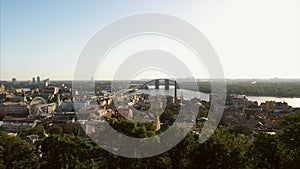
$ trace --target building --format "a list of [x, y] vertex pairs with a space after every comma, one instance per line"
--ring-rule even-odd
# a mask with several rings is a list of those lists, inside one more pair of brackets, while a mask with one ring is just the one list
[[289, 105], [285, 102], [277, 102], [276, 104], [276, 108], [279, 109], [281, 109], [283, 111], [288, 111], [289, 109]]
[[245, 107], [249, 106], [246, 104], [248, 104], [248, 100], [245, 95], [229, 95], [231, 96], [227, 97], [227, 105], [231, 105], [235, 107]]
[[49, 86], [50, 82], [50, 81], [49, 77], [48, 79], [45, 79], [44, 82], [44, 86], [47, 86], [45, 87]]
[[12, 78], [12, 84], [16, 84], [16, 78]]
[[283, 111], [288, 111], [290, 107], [286, 102], [281, 102], [269, 101], [264, 102], [266, 103], [261, 103], [261, 107], [265, 108], [266, 110], [281, 109]]
[[40, 78], [41, 77], [37, 76], [37, 83], [40, 83]]
[[75, 112], [54, 112], [53, 115], [53, 121], [56, 122], [75, 122], [73, 121], [77, 120], [77, 118]]
[[47, 86], [43, 88], [43, 93], [56, 94], [60, 93], [59, 92], [59, 88], [57, 87], [51, 86]]
[[64, 88], [63, 86], [60, 90], [60, 93], [68, 97], [71, 97], [72, 95], [72, 90], [71, 89], [66, 87], [65, 85]]
[[35, 83], [35, 77], [32, 78], [32, 83]]
[[266, 101], [265, 104], [265, 108], [268, 110], [277, 108], [276, 107], [276, 102], [274, 101]]
[[4, 120], [3, 123], [3, 127], [2, 125], [3, 131], [10, 132], [14, 132], [16, 133], [28, 130], [29, 129], [39, 126], [41, 123], [41, 122], [36, 120], [30, 119], [19, 119], [15, 120]]
[[1, 84], [0, 85], [0, 93], [4, 93], [5, 91], [5, 86]]
[[22, 102], [17, 103], [7, 102], [3, 102], [5, 103], [0, 103], [0, 115], [10, 116], [15, 117], [27, 117], [28, 113], [28, 105], [26, 103]]
[[0, 102], [4, 102], [6, 99], [6, 93], [0, 93]]
[[23, 89], [22, 88], [18, 88], [16, 89], [15, 89], [14, 93], [22, 94], [23, 93]]

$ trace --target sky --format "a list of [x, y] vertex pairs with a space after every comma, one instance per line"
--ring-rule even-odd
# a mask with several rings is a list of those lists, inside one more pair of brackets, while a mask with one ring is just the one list
[[[55, 80], [73, 80], [77, 61], [84, 47], [93, 36], [106, 25], [126, 16], [143, 13], [160, 13], [172, 15], [182, 19], [195, 26], [208, 40], [215, 50], [221, 63], [225, 78], [300, 78], [300, 2], [296, 0], [228, 0], [224, 1], [218, 0], [192, 0], [186, 1], [180, 0], [146, 1], [130, 0], [99, 1], [93, 0], [89, 1], [79, 0], [53, 0], [49, 1], [31, 0], [24, 1], [18, 0], [1, 0], [1, 69], [0, 80], [11, 80], [12, 76], [20, 80], [28, 80], [39, 75], [43, 79], [49, 78]], [[171, 40], [158, 37], [144, 36], [146, 37], [133, 38], [121, 44], [116, 51], [112, 51], [104, 60], [98, 72], [95, 72], [95, 79], [112, 79], [122, 61], [131, 54], [129, 50], [139, 44], [140, 49], [152, 47], [168, 50], [180, 59], [185, 60], [196, 78], [210, 78], [204, 66], [197, 62], [188, 62], [190, 55], [187, 51]], [[165, 75], [165, 73], [154, 71], [140, 73], [135, 77], [148, 79]], [[122, 52], [122, 58], [115, 57]], [[167, 42], [170, 46], [163, 45]]]

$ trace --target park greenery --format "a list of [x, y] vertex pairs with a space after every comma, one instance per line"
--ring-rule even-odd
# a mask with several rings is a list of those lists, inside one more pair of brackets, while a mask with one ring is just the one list
[[[219, 126], [212, 136], [204, 143], [199, 143], [197, 140], [198, 136], [191, 132], [176, 146], [164, 153], [159, 155], [147, 158], [129, 158], [121, 157], [106, 151], [94, 143], [86, 143], [83, 139], [72, 132], [79, 126], [73, 126], [66, 128], [57, 125], [51, 126], [46, 126], [45, 129], [35, 128], [20, 133], [16, 136], [11, 136], [4, 132], [0, 132], [0, 169], [13, 168], [17, 169], [22, 168], [43, 168], [47, 169], [60, 168], [110, 168], [114, 169], [131, 168], [174, 169], [197, 168], [242, 168], [250, 169], [254, 168], [275, 169], [287, 168], [291, 169], [300, 167], [300, 112], [284, 116], [284, 120], [278, 121], [282, 128], [276, 135], [272, 135], [264, 133], [257, 133], [253, 134], [250, 129], [245, 126], [236, 126], [231, 128]], [[138, 124], [135, 122], [124, 119], [112, 119], [107, 119], [110, 125], [121, 132], [133, 137], [150, 137], [156, 134], [151, 124]], [[35, 134], [39, 136], [39, 140], [33, 143], [26, 141], [25, 136]]]
[[[264, 96], [283, 97], [300, 97], [300, 81], [298, 80], [289, 80], [291, 81], [285, 80], [237, 80], [228, 80], [226, 86], [227, 84], [227, 93], [230, 94], [239, 94], [251, 96]], [[198, 87], [200, 92], [209, 93], [211, 93], [211, 85], [209, 81], [204, 81], [206, 82], [198, 82]]]

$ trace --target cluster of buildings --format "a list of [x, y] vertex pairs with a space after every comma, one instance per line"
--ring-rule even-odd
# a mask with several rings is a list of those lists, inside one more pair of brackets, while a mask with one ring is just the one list
[[[150, 94], [140, 93], [136, 92], [136, 90], [131, 90], [126, 88], [123, 90], [121, 90], [114, 94], [114, 98], [109, 92], [104, 92], [96, 97], [92, 97], [88, 96], [88, 92], [84, 97], [75, 98], [77, 99], [75, 104], [78, 104], [78, 101], [89, 100], [89, 105], [81, 107], [78, 111], [80, 122], [87, 133], [93, 133], [97, 124], [96, 122], [101, 122], [103, 119], [103, 117], [112, 118], [110, 117], [119, 118], [125, 118], [130, 119], [134, 121], [141, 122], [150, 122], [152, 121], [156, 131], [159, 131], [163, 125], [160, 119], [161, 112], [166, 108], [178, 106], [178, 100], [173, 98], [178, 94], [163, 96], [160, 95], [152, 96]], [[159, 88], [157, 80], [155, 81], [157, 90]], [[168, 81], [166, 86], [168, 86], [164, 89], [168, 90], [169, 86]]]
[[[180, 109], [180, 106], [192, 106], [199, 107], [199, 112], [188, 112], [190, 109], [185, 109], [187, 112], [183, 112], [183, 116], [179, 117], [178, 113], [174, 112], [174, 119], [178, 122], [176, 125], [182, 127], [192, 127], [197, 131], [197, 120], [193, 121], [200, 111], [209, 111], [209, 104], [203, 105], [201, 99], [195, 98], [188, 101], [183, 101], [183, 98], [177, 98], [176, 86], [174, 95], [160, 96], [162, 95], [152, 96], [149, 94], [139, 93], [135, 93], [117, 96], [113, 98], [111, 93], [105, 92], [95, 95], [95, 92], [90, 92], [72, 89], [71, 86], [61, 83], [50, 83], [50, 79], [45, 79], [42, 84], [39, 76], [27, 82], [19, 82], [14, 78], [9, 82], [2, 82], [0, 85], [0, 130], [17, 133], [35, 127], [42, 127], [46, 124], [54, 124], [65, 125], [77, 123], [81, 125], [86, 134], [95, 133], [95, 128], [99, 122], [103, 122], [103, 117], [127, 118], [134, 120], [143, 119], [143, 121], [152, 121], [157, 132], [165, 125], [172, 125], [174, 121], [169, 121], [164, 125], [160, 118], [161, 112], [167, 108], [171, 110]], [[245, 95], [229, 95], [226, 99], [225, 109], [220, 124], [231, 127], [238, 125], [244, 125], [255, 131], [275, 132], [280, 129], [276, 122], [281, 119], [286, 114], [292, 113], [295, 110], [285, 102], [266, 101], [265, 103], [258, 104], [258, 102], [249, 101]], [[169, 81], [165, 81], [165, 89], [169, 90]], [[157, 79], [155, 82], [155, 89], [159, 89], [159, 83]], [[208, 121], [207, 116], [198, 118], [203, 121]], [[145, 89], [146, 85], [142, 87]]]
[[272, 132], [276, 131], [280, 129], [276, 121], [282, 119], [284, 115], [294, 112], [294, 108], [290, 106], [285, 102], [265, 101], [267, 102], [259, 104], [255, 101], [249, 101], [245, 95], [229, 95], [226, 100], [226, 106], [221, 120], [221, 124], [231, 127], [231, 126], [240, 125], [248, 126], [251, 129], [255, 131], [261, 131]]
[[14, 77], [11, 82], [4, 81], [0, 82], [0, 129], [10, 132], [18, 132], [23, 131], [29, 128], [38, 127], [43, 127], [43, 124], [51, 122], [66, 123], [64, 122], [75, 120], [76, 118], [74, 111], [74, 109], [68, 107], [74, 107], [72, 103], [72, 88], [64, 84], [55, 85], [51, 85], [49, 79], [45, 79], [42, 84], [39, 75], [36, 81], [34, 77], [31, 81], [26, 82], [22, 81], [18, 82]]
[[[40, 76], [35, 77], [37, 78], [33, 77], [32, 80], [29, 80], [25, 83], [32, 84], [40, 84], [41, 83], [41, 79]], [[14, 85], [20, 84], [20, 81], [19, 83], [15, 77], [11, 79], [13, 80], [10, 82]], [[45, 83], [47, 81], [51, 81], [49, 79], [45, 79], [44, 82]]]

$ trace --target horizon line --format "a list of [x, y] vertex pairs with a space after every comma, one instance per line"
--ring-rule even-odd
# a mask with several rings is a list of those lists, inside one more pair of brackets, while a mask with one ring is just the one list
[[[300, 80], [300, 78], [178, 78], [176, 79], [189, 80], [218, 80], [222, 79], [227, 80]], [[48, 78], [48, 76], [46, 79], [51, 79], [50, 80], [51, 81], [111, 81], [115, 80], [126, 81], [130, 80], [131, 81], [142, 81], [146, 80], [161, 79], [162, 78], [153, 78], [135, 79], [133, 80], [127, 79], [93, 79], [95, 80], [89, 79], [76, 79], [78, 80], [70, 79], [52, 79]], [[27, 82], [31, 80], [33, 79], [22, 79], [20, 80], [16, 79], [17, 82]], [[0, 82], [11, 82], [12, 80], [13, 79], [6, 80], [8, 79], [0, 79]], [[172, 79], [170, 78], [163, 78], [162, 79]], [[41, 79], [41, 82], [45, 80], [45, 79]]]

